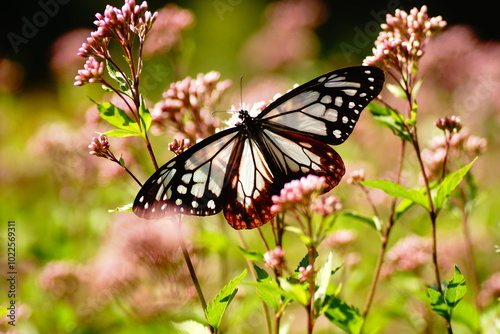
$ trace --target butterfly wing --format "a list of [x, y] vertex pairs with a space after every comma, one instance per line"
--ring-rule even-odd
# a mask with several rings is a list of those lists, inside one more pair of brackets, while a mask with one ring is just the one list
[[352, 132], [361, 112], [380, 92], [383, 86], [384, 78], [384, 72], [379, 68], [367, 66], [359, 66], [341, 69], [331, 72], [310, 81], [302, 85], [277, 99], [262, 111], [257, 118], [274, 128], [278, 128], [291, 132], [297, 132], [316, 139], [322, 142], [334, 145], [340, 144], [347, 139]]
[[247, 138], [241, 142], [242, 148], [234, 151], [241, 155], [232, 160], [235, 164], [233, 172], [229, 180], [229, 186], [227, 190], [227, 199], [224, 209], [225, 218], [234, 229], [248, 229], [260, 226], [272, 219], [276, 214], [271, 212], [272, 196], [278, 194], [283, 187], [285, 183], [309, 174], [313, 174], [325, 177], [327, 182], [326, 192], [336, 186], [341, 179], [345, 171], [344, 165], [339, 155], [329, 146], [303, 135], [279, 130], [272, 131], [263, 128], [258, 138]]
[[240, 141], [241, 132], [237, 126], [218, 133], [196, 144], [169, 161], [155, 172], [144, 184], [136, 197], [133, 206], [134, 213], [140, 217], [148, 219], [155, 219], [171, 213], [179, 213], [203, 216], [216, 214], [221, 211], [225, 203], [223, 193], [226, 187], [229, 175], [233, 174], [231, 161], [234, 157], [234, 151]]

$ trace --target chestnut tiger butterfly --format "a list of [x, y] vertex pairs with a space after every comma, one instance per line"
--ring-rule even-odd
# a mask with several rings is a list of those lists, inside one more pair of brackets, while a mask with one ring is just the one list
[[239, 110], [239, 122], [233, 127], [221, 131], [197, 143], [160, 167], [144, 184], [135, 198], [133, 210], [137, 216], [148, 219], [156, 219], [172, 213], [205, 216], [223, 211], [227, 221], [234, 229], [249, 229], [262, 226], [276, 215], [271, 212], [272, 196], [277, 195], [287, 182], [311, 174], [326, 177], [325, 193], [339, 183], [345, 172], [344, 164], [338, 153], [329, 146], [343, 143], [351, 134], [362, 111], [381, 91], [384, 83], [384, 72], [379, 68], [368, 66], [356, 66], [332, 71], [295, 88], [272, 102], [255, 117], [250, 116], [247, 110]]

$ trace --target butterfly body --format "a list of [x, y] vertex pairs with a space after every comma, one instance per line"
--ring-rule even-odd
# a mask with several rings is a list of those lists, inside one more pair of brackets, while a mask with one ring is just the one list
[[245, 109], [239, 112], [240, 122], [233, 127], [219, 132], [198, 143], [172, 159], [154, 173], [139, 191], [133, 206], [134, 213], [141, 217], [151, 219], [174, 213], [204, 216], [216, 214], [222, 210], [227, 221], [234, 229], [246, 229], [261, 226], [275, 216], [270, 210], [273, 195], [277, 195], [285, 183], [309, 174], [324, 176], [327, 182], [326, 192], [339, 183], [345, 172], [345, 168], [341, 158], [329, 145], [336, 145], [345, 141], [352, 131], [362, 110], [381, 90], [384, 78], [383, 71], [374, 67], [353, 67], [327, 73], [293, 90], [274, 101], [254, 118]]

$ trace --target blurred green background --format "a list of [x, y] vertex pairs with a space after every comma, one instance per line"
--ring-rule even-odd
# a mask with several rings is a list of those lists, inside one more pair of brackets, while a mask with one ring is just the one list
[[[103, 12], [106, 4], [121, 7], [122, 1], [11, 1], [1, 14], [0, 75], [0, 223], [1, 276], [6, 273], [6, 226], [9, 219], [16, 222], [17, 289], [18, 327], [10, 328], [0, 321], [0, 330], [9, 329], [19, 333], [168, 333], [167, 320], [182, 320], [186, 314], [195, 319], [201, 317], [196, 303], [185, 311], [175, 299], [150, 310], [143, 306], [169, 297], [158, 296], [157, 279], [164, 285], [175, 279], [144, 275], [148, 282], [134, 281], [133, 294], [128, 287], [118, 291], [98, 290], [90, 306], [82, 302], [88, 292], [82, 285], [80, 275], [109, 282], [116, 264], [117, 275], [122, 275], [126, 263], [108, 264], [104, 260], [121, 250], [120, 237], [129, 238], [123, 230], [131, 226], [126, 214], [110, 214], [106, 211], [131, 202], [138, 189], [134, 182], [109, 162], [88, 155], [87, 146], [95, 132], [107, 129], [96, 120], [97, 112], [89, 99], [105, 99], [98, 86], [75, 87], [72, 80], [85, 61], [74, 56], [93, 26], [94, 14]], [[240, 104], [239, 77], [244, 76], [242, 92], [244, 103], [267, 98], [332, 69], [359, 64], [369, 54], [385, 14], [396, 8], [408, 10], [426, 3], [415, 1], [348, 2], [324, 1], [328, 14], [310, 37], [311, 49], [307, 56], [271, 69], [251, 62], [252, 57], [259, 57], [260, 51], [247, 47], [253, 35], [267, 24], [265, 13], [270, 1], [177, 1], [178, 6], [193, 11], [196, 23], [185, 32], [178, 58], [162, 55], [147, 60], [145, 72], [153, 78], [142, 92], [153, 105], [161, 98], [161, 93], [171, 81], [215, 70], [234, 83], [219, 105], [221, 111]], [[457, 34], [457, 44], [450, 38], [429, 47], [429, 89], [422, 88], [422, 141], [424, 145], [437, 133], [431, 123], [443, 115], [458, 113], [472, 134], [488, 138], [488, 152], [480, 158], [473, 171], [480, 190], [480, 200], [471, 217], [471, 231], [476, 251], [479, 286], [500, 270], [495, 244], [500, 244], [500, 222], [498, 161], [500, 134], [498, 91], [500, 64], [489, 58], [498, 59], [500, 33], [494, 11], [481, 6], [464, 6], [441, 1], [428, 4], [430, 16], [442, 15], [449, 26], [464, 25], [472, 28]], [[238, 237], [220, 216], [189, 220], [202, 278], [210, 296], [245, 267], [244, 260], [237, 251]], [[395, 138], [374, 123], [366, 113], [349, 143], [338, 148], [349, 170], [364, 167], [370, 180], [394, 176], [396, 167]], [[393, 281], [401, 286], [401, 291], [393, 291], [386, 285], [380, 288], [380, 309], [374, 312], [374, 328], [384, 328], [384, 332], [420, 333], [425, 326], [411, 318], [420, 312], [421, 305], [409, 296], [423, 291], [420, 283], [408, 277], [395, 277]], [[345, 222], [338, 228], [355, 229], [357, 238], [347, 253], [356, 253], [361, 259], [359, 265], [350, 272], [345, 294], [350, 303], [362, 307], [372, 272], [379, 244], [376, 234], [367, 227]], [[243, 333], [251, 333], [262, 325], [256, 296], [237, 305], [226, 325]], [[131, 163], [131, 167], [143, 180], [151, 170], [145, 152], [133, 141], [112, 140], [111, 145]], [[453, 248], [462, 239], [458, 219], [453, 211], [443, 214], [439, 234], [451, 247], [444, 252], [462, 254]], [[428, 224], [422, 211], [414, 210], [394, 233], [394, 243], [409, 233], [428, 235]], [[343, 206], [369, 211], [360, 196], [343, 182], [335, 192], [346, 202]], [[23, 25], [41, 14], [47, 3], [56, 4], [46, 23], [40, 24], [30, 37], [23, 37]], [[159, 161], [166, 162], [172, 155], [165, 148], [172, 138], [154, 137], [153, 142]], [[268, 89], [262, 94], [254, 93], [264, 79], [276, 84], [277, 89]], [[261, 247], [250, 231], [245, 234], [251, 247]], [[148, 1], [150, 11], [160, 9], [166, 2]], [[2, 278], [0, 306], [8, 301]], [[498, 309], [488, 304], [484, 314], [498, 315]], [[13, 33], [25, 39], [13, 48]], [[76, 33], [61, 41], [61, 35], [84, 28]], [[244, 287], [244, 294], [253, 295], [252, 287]], [[409, 173], [417, 171], [416, 166], [409, 164]], [[141, 295], [142, 284], [150, 288]], [[462, 324], [463, 333], [473, 332]], [[298, 250], [294, 255], [298, 260], [303, 254]], [[468, 306], [460, 312], [467, 314]], [[405, 308], [395, 311], [403, 303]]]

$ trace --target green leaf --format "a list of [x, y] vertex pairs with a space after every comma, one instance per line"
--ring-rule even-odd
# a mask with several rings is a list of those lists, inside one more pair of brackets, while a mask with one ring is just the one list
[[437, 210], [441, 209], [448, 198], [451, 194], [458, 186], [464, 178], [465, 176], [477, 159], [476, 157], [472, 162], [456, 171], [447, 175], [443, 180], [437, 187], [437, 191], [434, 197], [434, 204]]
[[307, 305], [309, 302], [309, 294], [307, 288], [307, 284], [301, 283], [293, 283], [286, 279], [282, 277], [277, 277], [280, 283], [281, 289], [281, 294], [285, 297], [289, 299], [297, 301], [303, 305]]
[[205, 326], [195, 321], [190, 320], [179, 323], [173, 323], [173, 325], [178, 334], [189, 334], [193, 333], [202, 334], [210, 334], [210, 329]]
[[132, 212], [133, 203], [129, 203], [121, 207], [117, 207], [117, 208], [112, 210], [108, 210], [109, 213], [118, 212]]
[[376, 217], [372, 217], [372, 218], [364, 216], [354, 211], [348, 210], [342, 212], [340, 216], [342, 217], [351, 218], [360, 222], [365, 223], [372, 227], [376, 230], [379, 231], [381, 230], [381, 226], [380, 222]]
[[395, 217], [396, 221], [398, 219], [415, 204], [415, 202], [411, 200], [407, 199], [403, 199], [396, 209], [395, 213]]
[[455, 264], [454, 269], [454, 274], [453, 278], [449, 281], [444, 294], [444, 297], [448, 306], [450, 310], [450, 315], [453, 310], [466, 294], [467, 290], [466, 282], [464, 277], [461, 273], [458, 267]]
[[254, 262], [263, 261], [263, 254], [260, 252], [258, 252], [246, 250], [244, 248], [240, 247], [239, 248], [242, 252], [245, 258], [249, 260]]
[[103, 134], [109, 137], [127, 137], [132, 136], [141, 137], [141, 135], [139, 133], [133, 132], [127, 130], [119, 129], [115, 129], [106, 132]]
[[379, 124], [389, 129], [396, 135], [406, 141], [410, 141], [411, 139], [406, 129], [404, 124], [405, 120], [403, 115], [387, 106], [373, 103], [370, 103], [368, 107], [374, 118]]
[[274, 309], [277, 310], [279, 309], [281, 297], [281, 289], [276, 282], [269, 275], [265, 270], [261, 268], [254, 264], [254, 268], [257, 274], [257, 283], [249, 283], [256, 286], [257, 293], [260, 298], [267, 304]]
[[331, 251], [328, 255], [327, 259], [316, 275], [315, 280], [316, 290], [314, 294], [314, 301], [317, 315], [320, 315], [320, 311], [324, 304], [325, 299], [327, 295], [327, 291], [330, 281], [332, 275], [333, 267], [333, 255]]
[[454, 269], [454, 275], [452, 279], [448, 282], [442, 294], [438, 291], [434, 289], [429, 288], [428, 291], [429, 298], [432, 310], [443, 317], [449, 321], [451, 321], [451, 317], [454, 309], [466, 294], [467, 290], [466, 282], [464, 277], [461, 273], [457, 266], [455, 264]]
[[406, 189], [406, 188], [398, 184], [391, 181], [385, 180], [376, 180], [374, 181], [362, 181], [361, 184], [374, 188], [382, 190], [389, 195], [396, 197], [410, 200], [415, 203], [419, 204], [427, 210], [429, 210], [429, 203], [425, 191], [425, 189], [417, 190]]
[[434, 289], [430, 288], [428, 288], [428, 294], [429, 300], [431, 307], [432, 310], [449, 321], [451, 320], [451, 316], [449, 312], [448, 311], [448, 306], [446, 303], [445, 299], [442, 294], [438, 291]]
[[97, 107], [102, 118], [112, 125], [120, 129], [139, 134], [141, 134], [138, 124], [133, 120], [129, 117], [125, 111], [108, 102], [102, 103], [97, 103]]
[[237, 293], [237, 287], [240, 282], [247, 274], [246, 268], [239, 276], [232, 280], [224, 287], [221, 290], [214, 298], [211, 302], [209, 302], [205, 311], [206, 315], [206, 320], [213, 328], [218, 329], [223, 316], [229, 304]]
[[389, 92], [394, 96], [398, 98], [405, 99], [406, 101], [407, 97], [407, 96], [405, 92], [401, 87], [400, 85], [390, 84], [392, 83], [386, 83], [386, 85], [385, 85]]
[[[106, 66], [108, 73], [112, 79], [113, 78], [116, 81], [121, 91], [130, 96], [132, 95], [130, 89], [130, 87], [132, 84], [131, 80], [130, 80], [126, 77], [117, 69], [108, 61], [106, 61]], [[127, 85], [127, 81], [131, 84], [129, 85], [128, 83]]]
[[[299, 273], [299, 268], [302, 267], [306, 268], [310, 263], [309, 260], [309, 255], [310, 254], [306, 253], [299, 263], [295, 270], [295, 272]], [[316, 250], [314, 255], [315, 259], [319, 256], [319, 254]]]
[[150, 110], [146, 108], [145, 102], [142, 96], [141, 97], [141, 103], [139, 109], [139, 117], [140, 117], [143, 134], [147, 133], [148, 129], [149, 130], [152, 123], [152, 117], [149, 111]]
[[360, 333], [363, 325], [363, 319], [358, 310], [355, 308], [347, 304], [343, 301], [332, 295], [328, 295], [326, 301], [324, 301], [328, 303], [328, 307], [325, 312], [325, 316], [334, 324], [346, 332], [352, 334], [356, 334]]

